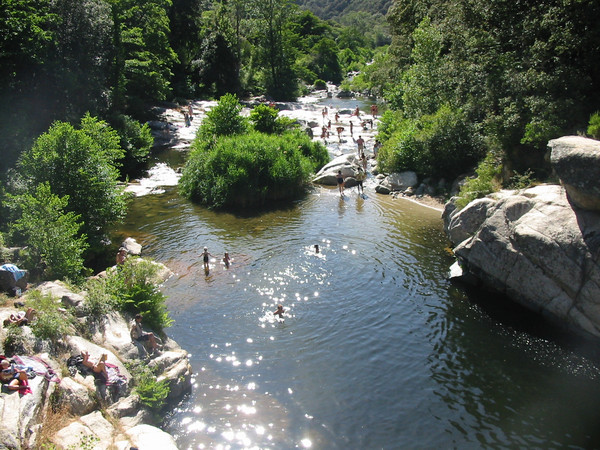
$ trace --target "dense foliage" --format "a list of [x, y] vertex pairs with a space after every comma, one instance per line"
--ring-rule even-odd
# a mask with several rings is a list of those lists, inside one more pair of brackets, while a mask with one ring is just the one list
[[[589, 118], [600, 103], [600, 17], [600, 3], [592, 0], [555, 0], [506, 2], [502, 0], [471, 1], [443, 0], [402, 0], [394, 3], [388, 14], [393, 36], [393, 45], [376, 53], [374, 60], [349, 86], [382, 94], [396, 113], [397, 124], [387, 124], [387, 134], [380, 137], [391, 140], [384, 144], [384, 162], [390, 170], [394, 164], [392, 148], [406, 148], [394, 156], [399, 168], [405, 167], [413, 146], [405, 146], [412, 135], [408, 130], [419, 129], [428, 116], [440, 114], [443, 108], [461, 112], [461, 122], [468, 123], [475, 142], [484, 144], [484, 151], [496, 154], [494, 160], [505, 166], [506, 182], [514, 171], [524, 174], [531, 169], [536, 177], [544, 178], [551, 173], [544, 157], [548, 140], [564, 134], [585, 133]], [[466, 145], [453, 150], [466, 156], [454, 169], [468, 171], [477, 146]], [[447, 160], [436, 159], [435, 165], [443, 165]]]

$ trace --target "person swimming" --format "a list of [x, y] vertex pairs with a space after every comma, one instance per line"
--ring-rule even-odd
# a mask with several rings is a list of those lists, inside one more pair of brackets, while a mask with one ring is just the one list
[[273, 312], [273, 315], [277, 315], [281, 318], [283, 318], [283, 315], [285, 311], [282, 305], [283, 304], [279, 304], [276, 311]]

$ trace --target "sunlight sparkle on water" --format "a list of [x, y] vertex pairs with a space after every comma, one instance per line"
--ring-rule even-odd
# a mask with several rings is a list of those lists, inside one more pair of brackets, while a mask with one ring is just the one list
[[237, 408], [238, 411], [243, 414], [250, 415], [256, 414], [257, 411], [255, 407], [243, 404], [244, 405], [239, 405]]
[[303, 448], [311, 448], [312, 446], [312, 442], [307, 438], [303, 439], [302, 439], [300, 443]]

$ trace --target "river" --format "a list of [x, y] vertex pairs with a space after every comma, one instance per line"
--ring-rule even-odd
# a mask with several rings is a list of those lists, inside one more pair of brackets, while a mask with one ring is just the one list
[[[287, 207], [255, 212], [216, 212], [194, 205], [178, 196], [176, 187], [166, 187], [162, 193], [135, 198], [120, 234], [134, 236], [144, 247], [144, 255], [164, 263], [176, 274], [162, 286], [174, 324], [166, 333], [188, 351], [194, 372], [192, 394], [166, 417], [163, 429], [175, 435], [179, 448], [369, 449], [422, 448], [587, 448], [600, 446], [597, 412], [600, 398], [598, 359], [586, 342], [569, 339], [533, 315], [494, 296], [452, 285], [445, 277], [452, 260], [438, 211], [404, 200], [375, 194], [372, 179], [368, 180], [364, 199], [352, 189], [341, 199], [336, 188], [316, 187], [303, 199]], [[204, 272], [199, 255], [205, 245], [213, 256], [208, 273]], [[272, 313], [280, 303], [286, 310], [283, 320], [276, 320]], [[220, 261], [226, 250], [234, 260], [229, 270]]]

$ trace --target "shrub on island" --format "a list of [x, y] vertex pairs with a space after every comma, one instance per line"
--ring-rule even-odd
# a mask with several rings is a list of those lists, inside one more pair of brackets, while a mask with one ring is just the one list
[[304, 192], [311, 174], [327, 162], [328, 158], [327, 151], [320, 143], [314, 142], [307, 136], [298, 131], [288, 131], [281, 135], [267, 134], [254, 131], [245, 134], [219, 137], [213, 145], [205, 145], [197, 140], [183, 171], [180, 183], [180, 190], [184, 196], [194, 201], [212, 207], [235, 206], [245, 207], [263, 205], [268, 201], [296, 198]]
[[311, 174], [328, 162], [329, 158], [326, 148], [320, 143], [312, 141], [306, 134], [302, 133], [290, 119], [278, 116], [277, 110], [265, 105], [259, 105], [251, 112], [249, 121], [240, 115], [241, 107], [235, 96], [227, 93], [207, 115], [192, 146], [192, 151], [184, 168], [179, 184], [182, 195], [196, 202], [215, 208], [230, 206], [247, 207], [264, 205], [267, 201], [282, 200], [298, 197], [305, 189]]

